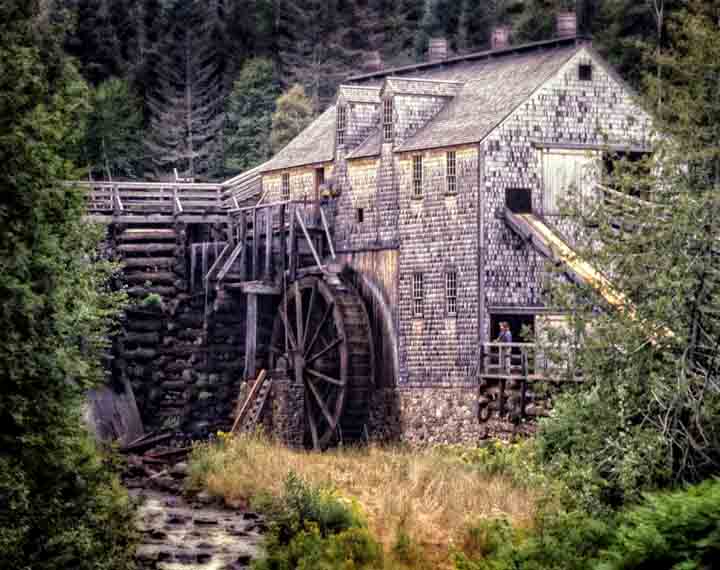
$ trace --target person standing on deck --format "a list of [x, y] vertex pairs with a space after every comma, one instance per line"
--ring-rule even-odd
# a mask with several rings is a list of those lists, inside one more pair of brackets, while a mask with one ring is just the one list
[[[499, 343], [513, 343], [512, 334], [510, 330], [509, 323], [504, 321], [500, 323], [500, 333], [496, 341]], [[509, 372], [510, 364], [510, 347], [505, 348], [500, 348], [499, 352], [500, 358], [500, 364], [506, 372]]]

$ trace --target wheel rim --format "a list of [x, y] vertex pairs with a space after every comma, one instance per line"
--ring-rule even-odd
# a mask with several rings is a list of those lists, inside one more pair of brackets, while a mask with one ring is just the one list
[[308, 440], [316, 450], [326, 447], [337, 431], [345, 405], [348, 376], [349, 354], [344, 320], [341, 308], [332, 290], [324, 281], [314, 278], [304, 278], [289, 287], [280, 305], [273, 330], [271, 353], [274, 357], [271, 364], [274, 368], [278, 356], [285, 356], [295, 382], [304, 386], [305, 413]]

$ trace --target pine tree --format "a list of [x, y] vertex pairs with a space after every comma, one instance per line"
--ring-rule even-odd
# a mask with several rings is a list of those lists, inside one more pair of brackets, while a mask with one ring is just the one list
[[252, 167], [268, 159], [271, 153], [270, 138], [272, 123], [272, 115], [275, 109], [275, 100], [280, 94], [278, 82], [274, 78], [273, 63], [269, 59], [259, 58], [249, 60], [245, 63], [228, 99], [227, 106], [226, 141], [227, 145], [226, 160], [227, 168], [232, 171], [241, 171]]
[[37, 23], [38, 2], [33, 0], [6, 0], [0, 4], [0, 132], [0, 267], [0, 379], [0, 564], [3, 568], [43, 570], [79, 569], [128, 570], [133, 567], [133, 514], [119, 484], [102, 463], [81, 420], [81, 406], [86, 390], [102, 378], [100, 355], [105, 348], [110, 319], [117, 314], [119, 297], [103, 289], [110, 267], [93, 261], [102, 230], [83, 221], [84, 192], [61, 184], [74, 175], [65, 152], [80, 141], [87, 96], [86, 85], [61, 52], [53, 30]]
[[301, 85], [297, 84], [277, 99], [276, 110], [272, 116], [271, 146], [273, 153], [278, 152], [285, 146], [311, 122], [313, 117], [312, 103], [306, 95]]
[[212, 35], [212, 20], [208, 16], [206, 4], [195, 1], [190, 3], [177, 2], [169, 15], [170, 26], [160, 47], [158, 58], [154, 65], [155, 83], [147, 99], [150, 115], [149, 134], [146, 145], [152, 167], [159, 176], [176, 168], [186, 176], [211, 175], [222, 172], [222, 129], [224, 121], [224, 96], [219, 57]]
[[88, 115], [84, 147], [84, 157], [93, 173], [110, 179], [117, 177], [139, 177], [142, 173], [142, 146], [143, 142], [142, 109], [139, 101], [132, 91], [127, 81], [114, 78], [104, 82], [93, 90], [91, 98], [91, 109]]

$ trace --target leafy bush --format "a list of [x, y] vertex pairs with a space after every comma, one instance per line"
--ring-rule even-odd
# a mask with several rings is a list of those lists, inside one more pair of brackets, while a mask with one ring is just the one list
[[315, 570], [343, 568], [348, 570], [382, 568], [383, 555], [382, 546], [371, 536], [357, 506], [341, 498], [328, 487], [311, 486], [291, 471], [286, 480], [283, 496], [277, 497], [262, 495], [254, 500], [254, 506], [269, 518], [270, 529], [265, 545], [267, 556], [253, 565], [258, 570]]
[[144, 297], [141, 303], [143, 307], [148, 308], [154, 308], [162, 306], [162, 298], [159, 294], [155, 293], [151, 293]]
[[720, 559], [720, 480], [716, 479], [685, 490], [648, 496], [644, 504], [626, 511], [620, 516], [620, 524], [611, 544], [603, 555], [604, 561], [597, 566], [597, 570], [639, 570], [649, 568], [681, 570], [709, 570], [716, 567]]

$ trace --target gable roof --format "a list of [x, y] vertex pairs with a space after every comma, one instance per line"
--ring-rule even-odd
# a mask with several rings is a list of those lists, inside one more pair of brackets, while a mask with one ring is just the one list
[[479, 142], [507, 116], [561, 68], [580, 48], [571, 46], [552, 50], [523, 53], [471, 64], [472, 70], [468, 70], [464, 84], [457, 95], [427, 123], [408, 139], [395, 148], [396, 152], [411, 151]]
[[368, 158], [375, 157], [381, 154], [382, 136], [382, 130], [379, 128], [375, 128], [359, 146], [347, 155], [346, 159]]
[[336, 109], [334, 105], [327, 109], [262, 167], [262, 173], [306, 165], [331, 161], [334, 159]]

